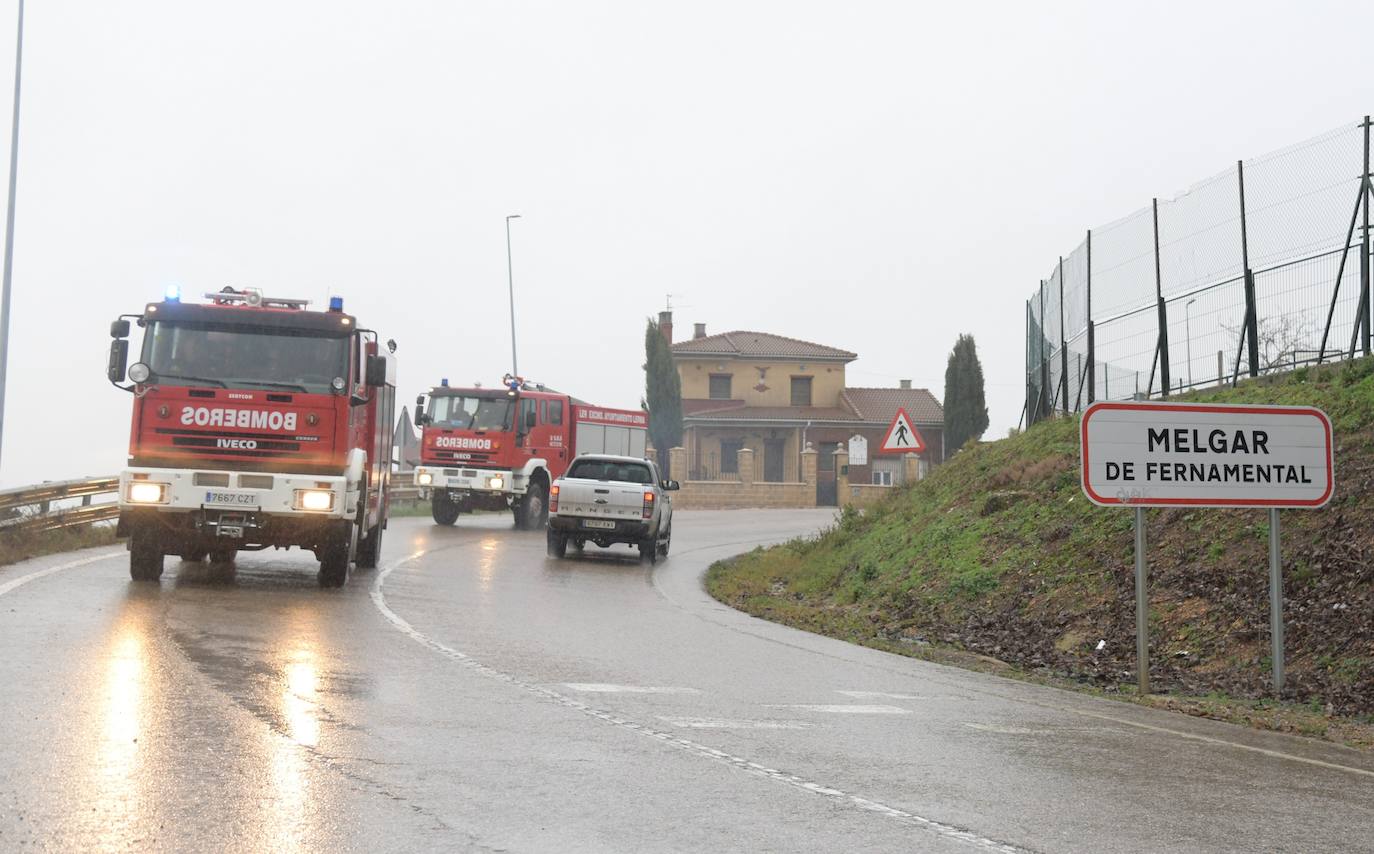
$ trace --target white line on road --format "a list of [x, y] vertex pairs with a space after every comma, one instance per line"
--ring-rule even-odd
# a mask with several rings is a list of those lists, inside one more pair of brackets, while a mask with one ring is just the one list
[[659, 720], [681, 728], [722, 729], [806, 729], [811, 728], [812, 724], [802, 721], [700, 718], [659, 716]]
[[837, 693], [856, 699], [888, 699], [905, 701], [927, 699], [939, 699], [934, 697], [902, 693], [892, 693], [876, 691], [864, 691], [838, 690]]
[[482, 675], [527, 691], [606, 723], [652, 738], [668, 746], [731, 766], [746, 773], [784, 784], [859, 809], [876, 813], [947, 839], [961, 841], [985, 850], [1010, 854], [1022, 854], [1026, 849], [983, 837], [964, 829], [917, 815], [888, 805], [817, 783], [681, 737], [667, 731], [659, 730], [596, 708], [546, 687], [529, 682], [476, 661], [464, 653], [425, 635], [389, 608], [383, 590], [384, 581], [396, 569], [423, 556], [429, 550], [421, 550], [390, 564], [378, 573], [370, 595], [375, 606], [386, 620], [417, 643]]
[[21, 586], [37, 579], [63, 571], [116, 557], [118, 553], [93, 556], [75, 561], [56, 565], [21, 576], [13, 580], [0, 585], [0, 597]]
[[698, 689], [683, 687], [621, 685], [605, 683], [563, 683], [565, 687], [575, 691], [590, 693], [625, 693], [648, 694], [692, 694], [701, 693]]
[[843, 714], [891, 715], [902, 715], [911, 714], [910, 710], [895, 706], [883, 704], [793, 704], [789, 705], [770, 705], [769, 708], [792, 709], [824, 713]]

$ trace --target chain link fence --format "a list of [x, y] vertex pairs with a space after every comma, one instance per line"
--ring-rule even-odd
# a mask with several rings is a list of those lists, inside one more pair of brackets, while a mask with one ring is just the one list
[[1057, 262], [1026, 305], [1026, 423], [1081, 409], [1093, 401], [1159, 397], [1201, 386], [1235, 383], [1239, 378], [1370, 353], [1371, 337], [1370, 118], [1295, 145], [1236, 165], [1167, 200], [1159, 199], [1117, 221], [1088, 231], [1082, 243]]

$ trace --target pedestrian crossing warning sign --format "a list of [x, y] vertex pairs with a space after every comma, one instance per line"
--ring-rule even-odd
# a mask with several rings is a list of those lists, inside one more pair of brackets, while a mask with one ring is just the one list
[[887, 432], [878, 452], [889, 454], [920, 453], [926, 450], [926, 445], [904, 408], [899, 408], [890, 427]]

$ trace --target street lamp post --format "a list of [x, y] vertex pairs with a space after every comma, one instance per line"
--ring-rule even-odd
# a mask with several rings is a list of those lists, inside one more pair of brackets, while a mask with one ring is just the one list
[[1196, 298], [1191, 298], [1185, 304], [1185, 326], [1186, 348], [1188, 363], [1188, 380], [1189, 388], [1193, 386], [1191, 351], [1190, 314], [1189, 309], [1192, 304], [1196, 302]]
[[19, 0], [13, 106], [6, 230], [3, 269], [3, 284], [0, 293], [0, 447], [3, 443], [4, 412], [8, 356], [8, 342], [11, 308], [11, 282], [15, 210], [20, 108], [20, 89], [22, 56], [24, 0]]
[[512, 352], [512, 377], [519, 377], [516, 349], [516, 334], [513, 289], [513, 272], [510, 230], [510, 223], [512, 219], [520, 218], [519, 214], [506, 216], [506, 231], [508, 255], [508, 280], [510, 299], [511, 336]]

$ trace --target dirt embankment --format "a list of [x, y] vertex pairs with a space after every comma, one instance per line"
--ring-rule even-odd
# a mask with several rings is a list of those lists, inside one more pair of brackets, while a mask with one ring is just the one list
[[[1023, 672], [1110, 692], [1129, 692], [1135, 679], [1133, 546], [1130, 512], [1091, 506], [1079, 492], [1077, 419], [1049, 421], [1013, 438], [970, 446], [923, 481], [864, 514], [847, 513], [819, 540], [794, 542], [714, 568], [707, 583], [715, 596], [752, 613], [844, 638], [924, 654], [941, 648], [1000, 660]], [[1191, 400], [1317, 405], [1331, 415], [1336, 431], [1336, 496], [1326, 510], [1284, 512], [1283, 523], [1288, 707], [1319, 716], [1374, 724], [1374, 360], [1363, 361], [1251, 381], [1235, 389], [1190, 395]], [[1151, 674], [1155, 691], [1222, 702], [1264, 700], [1270, 689], [1267, 568], [1268, 513], [1261, 510], [1170, 509], [1149, 511]]]

